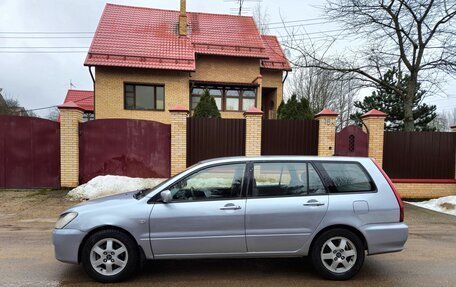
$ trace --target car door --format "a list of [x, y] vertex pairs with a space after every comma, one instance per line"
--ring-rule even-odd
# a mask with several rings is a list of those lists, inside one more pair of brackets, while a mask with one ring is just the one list
[[245, 194], [245, 163], [236, 163], [207, 167], [192, 174], [169, 187], [174, 199], [170, 203], [164, 203], [159, 201], [155, 203], [150, 216], [150, 233], [151, 247], [155, 257], [208, 257], [219, 254], [237, 254], [246, 252], [245, 231], [245, 205], [246, 201]]
[[328, 196], [324, 186], [315, 169], [310, 163], [302, 162], [255, 162], [250, 169], [251, 185], [246, 207], [246, 238], [248, 252], [268, 253], [272, 252], [291, 253], [301, 249], [321, 222], [328, 208]]

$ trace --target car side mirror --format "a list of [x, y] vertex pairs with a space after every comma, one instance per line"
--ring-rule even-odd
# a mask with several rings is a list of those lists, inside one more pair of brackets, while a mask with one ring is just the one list
[[168, 203], [172, 201], [172, 196], [173, 198], [171, 191], [169, 190], [165, 190], [160, 193], [160, 194], [162, 202], [167, 203]]

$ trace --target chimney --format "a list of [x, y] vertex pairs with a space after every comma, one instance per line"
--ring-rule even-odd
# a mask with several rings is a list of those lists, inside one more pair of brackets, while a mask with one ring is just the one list
[[180, 0], [180, 7], [179, 26], [179, 35], [182, 36], [186, 36], [187, 34], [187, 27], [186, 4], [186, 0]]

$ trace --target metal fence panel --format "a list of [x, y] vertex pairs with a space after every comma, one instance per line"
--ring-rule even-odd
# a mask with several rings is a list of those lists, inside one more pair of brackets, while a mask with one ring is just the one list
[[241, 156], [245, 155], [245, 136], [246, 124], [244, 119], [223, 119], [201, 118], [187, 118], [187, 166], [189, 166], [203, 160], [220, 157], [231, 156]]
[[455, 160], [456, 138], [456, 133], [442, 132], [385, 132], [384, 143], [384, 147], [383, 168], [391, 178], [404, 179], [454, 179], [455, 173]]
[[263, 120], [262, 125], [262, 155], [318, 155], [318, 132], [319, 122], [315, 120]]
[[171, 130], [170, 125], [152, 121], [123, 119], [105, 119], [80, 123], [80, 182], [84, 183], [99, 175], [118, 175], [145, 178], [166, 178], [170, 176], [171, 134]]

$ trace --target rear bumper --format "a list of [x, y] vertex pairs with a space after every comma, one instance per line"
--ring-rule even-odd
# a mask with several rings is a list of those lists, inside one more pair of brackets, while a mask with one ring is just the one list
[[386, 224], [374, 224], [366, 225], [362, 227], [362, 231], [365, 235], [368, 247], [368, 254], [370, 255], [384, 253], [397, 252], [403, 250], [403, 249], [408, 237], [408, 226], [404, 223], [390, 223]]
[[63, 262], [75, 264], [78, 264], [78, 257], [79, 247], [86, 233], [78, 230], [72, 229], [54, 229], [52, 238], [54, 247], [55, 255], [56, 259]]

